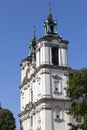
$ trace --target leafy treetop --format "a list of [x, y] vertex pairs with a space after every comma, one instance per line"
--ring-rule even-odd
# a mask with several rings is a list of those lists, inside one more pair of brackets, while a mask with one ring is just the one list
[[68, 87], [66, 88], [67, 96], [71, 98], [72, 104], [70, 108], [69, 109], [68, 115], [69, 114], [73, 115], [72, 116], [81, 118], [82, 122], [78, 124], [77, 122], [77, 125], [75, 125], [71, 123], [68, 124], [71, 126], [71, 130], [78, 130], [79, 127], [81, 130], [87, 130], [87, 69], [85, 68], [83, 69], [82, 69], [78, 71], [74, 71], [72, 72], [74, 73], [70, 74], [68, 82]]

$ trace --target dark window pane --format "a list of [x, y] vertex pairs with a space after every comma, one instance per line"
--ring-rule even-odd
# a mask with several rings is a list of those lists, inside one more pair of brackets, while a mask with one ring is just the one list
[[52, 61], [53, 65], [58, 65], [58, 47], [53, 47], [52, 50]]
[[51, 33], [53, 34], [53, 26], [50, 26]]

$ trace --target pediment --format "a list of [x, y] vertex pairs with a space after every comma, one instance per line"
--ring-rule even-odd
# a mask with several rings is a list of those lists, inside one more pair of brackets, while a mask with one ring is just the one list
[[57, 75], [53, 75], [53, 78], [57, 80], [61, 80], [62, 78], [61, 77]]

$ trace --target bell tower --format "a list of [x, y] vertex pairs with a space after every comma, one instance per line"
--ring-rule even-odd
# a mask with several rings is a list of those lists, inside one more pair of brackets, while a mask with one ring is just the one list
[[51, 7], [49, 7], [49, 11], [50, 10], [48, 15], [44, 23], [44, 27], [45, 31], [44, 37], [39, 39], [38, 42], [36, 50], [37, 49], [36, 57], [37, 55], [36, 61], [36, 65], [37, 67], [41, 65], [42, 64], [55, 65], [60, 66], [64, 66], [68, 67], [68, 60], [67, 56], [68, 57], [67, 53], [68, 49], [68, 41], [64, 40], [58, 35], [57, 30], [57, 22], [53, 17], [51, 13]]
[[67, 87], [67, 83], [69, 72], [71, 68], [69, 67], [68, 66], [68, 57], [67, 53], [68, 49], [68, 41], [62, 39], [57, 32], [57, 22], [53, 17], [52, 12], [51, 14], [51, 9], [49, 6], [49, 12], [47, 17], [44, 23], [44, 27], [45, 33], [43, 37], [38, 40], [36, 40], [36, 35], [34, 29], [34, 35], [30, 43], [29, 47], [30, 49], [29, 54], [26, 58], [22, 60], [21, 65], [21, 76], [20, 97], [21, 102], [20, 109], [20, 115], [19, 113], [20, 120], [20, 124], [21, 130], [69, 130], [69, 126], [67, 125], [69, 122], [69, 115], [66, 113], [70, 103], [69, 99], [66, 97], [66, 93], [64, 88]]

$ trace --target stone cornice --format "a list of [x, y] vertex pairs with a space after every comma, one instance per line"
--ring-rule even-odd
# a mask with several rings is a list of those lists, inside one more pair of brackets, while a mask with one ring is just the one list
[[45, 43], [41, 43], [39, 47], [37, 47], [36, 52], [38, 52], [40, 48], [44, 46], [45, 47], [54, 47], [63, 48], [67, 49], [67, 47], [68, 49], [67, 44], [61, 42], [61, 44], [54, 43], [48, 42], [43, 42]]
[[19, 113], [18, 116], [19, 117], [20, 117], [26, 114], [26, 111], [23, 111]]
[[54, 65], [43, 64], [39, 66], [36, 70], [36, 72], [37, 72], [42, 69], [44, 68], [48, 69], [52, 69], [63, 70], [71, 71], [71, 68], [66, 66], [62, 66]]
[[58, 35], [46, 35], [44, 36], [38, 40], [38, 42], [45, 41], [49, 41], [50, 42], [55, 39], [56, 40], [60, 43], [64, 43], [66, 44], [70, 43], [66, 40], [64, 40]]
[[[47, 98], [43, 98], [34, 103], [32, 103], [32, 106], [30, 103], [26, 105], [25, 109], [23, 110], [25, 111], [23, 111], [17, 116], [21, 117], [30, 112], [33, 114], [34, 114], [38, 111], [43, 110], [41, 109], [46, 109], [51, 110], [57, 108], [58, 105], [59, 107], [59, 104], [61, 108], [61, 105], [60, 105], [61, 101], [64, 106], [65, 104], [65, 106], [64, 107], [66, 111], [68, 109], [68, 105], [67, 107], [66, 104], [66, 103], [70, 104], [71, 102], [71, 100], [69, 98], [65, 99], [61, 99]], [[39, 108], [37, 107], [40, 106]], [[26, 108], [27, 106], [27, 110]], [[46, 104], [43, 104], [44, 103]]]
[[52, 103], [53, 102], [54, 103], [59, 102], [57, 103], [62, 102], [70, 102], [70, 99], [68, 98], [64, 99], [60, 98], [62, 99], [49, 98], [42, 98], [33, 104], [35, 108], [37, 106], [38, 106], [43, 103]]
[[[64, 66], [52, 65], [45, 64], [41, 65], [37, 68], [36, 69], [34, 72], [34, 74], [33, 72], [30, 78], [27, 78], [27, 74], [26, 76], [23, 81], [23, 82], [20, 87], [21, 88], [26, 84], [28, 84], [26, 83], [31, 81], [33, 77], [35, 77], [36, 74], [42, 69], [54, 69], [61, 70], [65, 70], [69, 72], [71, 71], [71, 68], [69, 67]], [[50, 73], [48, 72], [46, 72], [46, 73]], [[44, 73], [45, 73], [45, 72], [44, 72]]]
[[[37, 44], [36, 51], [37, 51], [43, 46], [51, 47], [58, 46], [58, 48], [66, 48], [67, 50], [67, 44], [69, 43], [67, 40], [63, 40], [60, 36], [56, 35], [55, 36], [53, 35], [46, 35], [48, 36], [43, 36], [43, 37], [39, 39]], [[53, 44], [53, 40], [57, 40], [58, 43], [56, 43], [54, 42]], [[44, 43], [43, 44], [43, 42], [44, 42]]]

